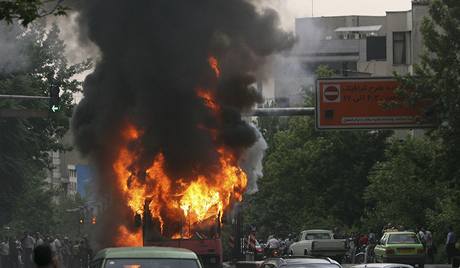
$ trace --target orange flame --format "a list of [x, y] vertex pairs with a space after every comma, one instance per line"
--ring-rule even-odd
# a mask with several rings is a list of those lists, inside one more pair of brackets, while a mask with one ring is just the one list
[[119, 232], [118, 239], [116, 242], [116, 245], [119, 246], [142, 247], [143, 246], [142, 235], [141, 231], [135, 232], [133, 233], [128, 230], [125, 226], [119, 226], [118, 231]]
[[[216, 220], [222, 221], [222, 216], [234, 201], [241, 201], [247, 185], [247, 177], [243, 170], [237, 165], [237, 161], [232, 151], [227, 148], [222, 147], [214, 149], [219, 157], [218, 167], [213, 167], [214, 172], [210, 175], [198, 174], [192, 174], [186, 178], [170, 178], [165, 171], [165, 157], [160, 151], [148, 167], [140, 167], [138, 162], [141, 149], [131, 145], [137, 145], [137, 141], [144, 135], [143, 131], [132, 124], [128, 124], [122, 131], [123, 143], [118, 152], [118, 157], [112, 166], [115, 174], [118, 188], [127, 207], [135, 214], [142, 215], [146, 212], [159, 223], [161, 235], [174, 239], [192, 237], [192, 228], [196, 226], [205, 227], [215, 224]], [[140, 230], [134, 233], [124, 226], [119, 226], [116, 244], [120, 246], [140, 246], [142, 242], [142, 234]], [[220, 107], [210, 90], [197, 89], [195, 94], [204, 100], [206, 107], [212, 111], [214, 116], [218, 117], [220, 113]], [[209, 57], [209, 65], [215, 72], [217, 77], [221, 74], [216, 57]], [[177, 226], [179, 222], [182, 226], [180, 231], [167, 229], [169, 225]], [[207, 129], [213, 136], [216, 142], [216, 129]]]
[[211, 92], [208, 91], [203, 89], [198, 89], [197, 91], [197, 95], [204, 100], [206, 106], [215, 113], [218, 113], [220, 109], [219, 105], [215, 102], [214, 98]]
[[216, 75], [216, 77], [220, 77], [221, 73], [219, 66], [219, 64], [217, 58], [216, 58], [212, 56], [208, 58], [208, 62], [211, 68], [212, 68]]

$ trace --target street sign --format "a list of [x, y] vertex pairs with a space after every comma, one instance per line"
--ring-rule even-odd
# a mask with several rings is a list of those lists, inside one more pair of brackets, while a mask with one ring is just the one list
[[327, 103], [336, 103], [340, 102], [340, 85], [326, 85], [328, 86], [324, 88], [323, 99], [323, 101]]
[[317, 81], [316, 96], [316, 124], [318, 129], [352, 129], [417, 128], [429, 127], [430, 125], [423, 121], [423, 115], [428, 103], [421, 104], [414, 107], [405, 104], [396, 93], [396, 89], [401, 85], [395, 78], [370, 78], [340, 78], [321, 79]]
[[52, 105], [51, 110], [53, 113], [57, 112], [59, 109], [60, 108], [56, 105]]

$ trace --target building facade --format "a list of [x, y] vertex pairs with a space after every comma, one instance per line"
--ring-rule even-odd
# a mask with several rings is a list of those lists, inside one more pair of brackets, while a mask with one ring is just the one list
[[[279, 57], [274, 61], [273, 74], [273, 90], [264, 88], [265, 96], [272, 100], [279, 106], [295, 106], [302, 105], [306, 92], [313, 89], [316, 79], [314, 73], [318, 66], [325, 65], [335, 70], [338, 76], [391, 76], [395, 73], [406, 74], [413, 72], [413, 65], [420, 62], [420, 57], [423, 52], [423, 39], [420, 29], [424, 17], [428, 15], [428, 1], [413, 1], [411, 10], [394, 12], [387, 12], [385, 16], [347, 16], [298, 18], [295, 22], [295, 34], [298, 41], [292, 50], [285, 55]], [[274, 92], [271, 96], [265, 92]]]
[[[79, 170], [88, 165], [87, 161], [81, 157], [77, 150], [73, 149], [72, 150], [63, 152], [50, 152], [51, 160], [51, 166], [47, 173], [46, 183], [48, 184], [49, 188], [56, 190], [60, 194], [72, 199], [74, 199], [79, 192], [78, 190], [83, 188], [89, 179], [89, 175], [85, 171], [84, 174], [79, 174]], [[71, 147], [73, 138], [70, 131], [64, 136], [62, 141], [65, 147]]]

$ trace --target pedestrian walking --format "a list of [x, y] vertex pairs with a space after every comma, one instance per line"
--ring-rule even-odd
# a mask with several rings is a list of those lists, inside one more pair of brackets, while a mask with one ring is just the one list
[[417, 236], [420, 241], [423, 245], [425, 247], [426, 247], [425, 234], [425, 230], [422, 226], [422, 229], [421, 227], [417, 233]]
[[71, 267], [74, 268], [81, 268], [82, 262], [81, 264], [80, 255], [80, 245], [79, 241], [74, 241], [72, 247], [72, 260]]
[[54, 255], [56, 260], [59, 266], [60, 265], [63, 263], [62, 250], [62, 243], [60, 239], [60, 235], [58, 233], [52, 242], [54, 246], [55, 250], [55, 255]]
[[64, 237], [62, 245], [62, 249], [63, 263], [64, 267], [69, 268], [71, 267], [72, 247], [70, 240], [69, 241], [68, 237]]
[[22, 260], [24, 263], [24, 268], [33, 268], [32, 260], [32, 256], [33, 250], [35, 246], [35, 240], [28, 232], [24, 232], [24, 236], [21, 240], [21, 244], [23, 251]]
[[89, 250], [88, 245], [83, 238], [82, 240], [81, 238], [80, 243], [80, 247], [79, 245], [80, 251], [80, 261], [83, 267], [88, 267], [89, 265]]
[[434, 248], [433, 237], [431, 231], [427, 230], [425, 232], [425, 239], [426, 255], [429, 262], [430, 263], [434, 263]]
[[38, 231], [35, 236], [35, 241], [36, 239], [35, 246], [36, 246], [44, 244], [44, 241], [41, 234]]
[[5, 236], [0, 242], [0, 267], [3, 268], [8, 268], [9, 249], [9, 245], [8, 240]]
[[20, 243], [15, 237], [11, 237], [9, 241], [9, 256], [8, 260], [9, 262], [9, 266], [7, 267], [15, 268], [19, 268], [20, 264], [20, 255], [22, 250], [21, 247]]
[[448, 264], [450, 264], [452, 263], [452, 259], [455, 255], [456, 247], [455, 249], [456, 239], [457, 241], [456, 236], [451, 225], [448, 228], [448, 232], [446, 240], [446, 252], [448, 260]]

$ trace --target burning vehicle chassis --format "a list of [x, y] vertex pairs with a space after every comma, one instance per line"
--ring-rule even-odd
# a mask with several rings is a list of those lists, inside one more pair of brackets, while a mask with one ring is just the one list
[[135, 226], [142, 229], [142, 234], [143, 246], [151, 246], [172, 247], [185, 248], [194, 251], [199, 257], [204, 267], [221, 267], [223, 260], [223, 254], [221, 236], [221, 218], [219, 214], [215, 219], [210, 218], [205, 222], [196, 224], [192, 227], [191, 225], [186, 226], [185, 222], [176, 228], [183, 230], [188, 229], [182, 233], [187, 234], [187, 237], [177, 236], [173, 238], [164, 237], [161, 233], [160, 221], [154, 219], [148, 209], [150, 200], [146, 200], [143, 216], [137, 214], [135, 217]]

